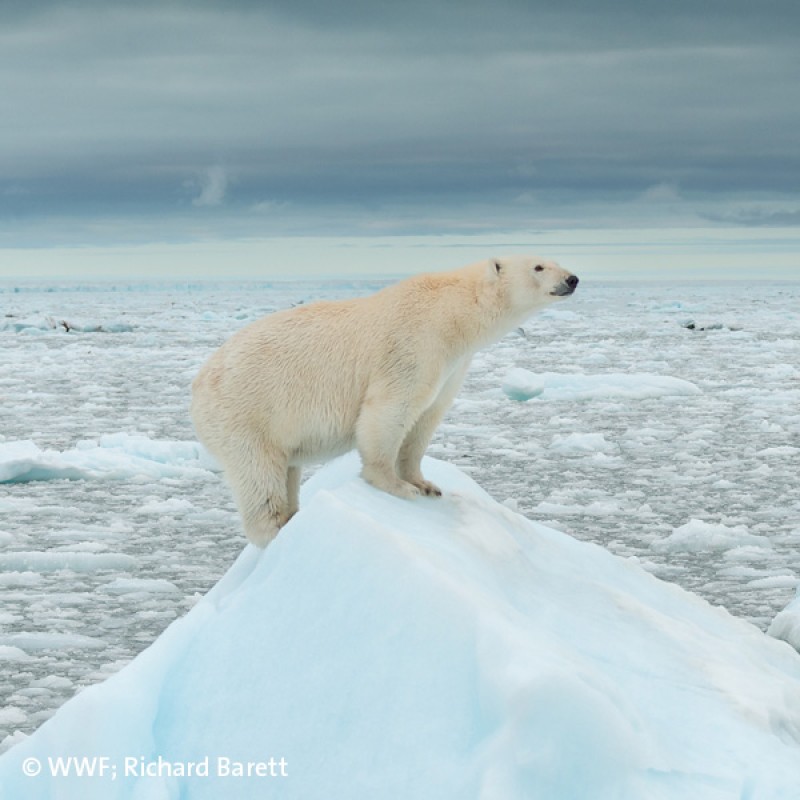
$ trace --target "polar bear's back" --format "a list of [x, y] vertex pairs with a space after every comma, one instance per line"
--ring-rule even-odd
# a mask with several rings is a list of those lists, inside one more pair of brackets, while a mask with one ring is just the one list
[[257, 431], [301, 458], [304, 452], [339, 453], [351, 449], [357, 414], [367, 388], [372, 362], [369, 349], [377, 346], [381, 336], [380, 326], [366, 337], [364, 327], [369, 326], [370, 310], [357, 300], [320, 302], [270, 314], [238, 331], [209, 358], [194, 381], [192, 395], [192, 417], [199, 436], [215, 454], [222, 457], [232, 431], [242, 431], [242, 435], [249, 438]]
[[236, 332], [204, 365], [193, 384], [192, 417], [199, 437], [224, 462], [223, 449], [242, 449], [235, 439], [252, 442], [259, 437], [301, 463], [307, 454], [326, 457], [352, 449], [359, 415], [369, 399], [401, 388], [409, 397], [401, 402], [418, 403], [423, 396], [435, 395], [447, 370], [448, 363], [464, 356], [463, 334], [475, 312], [470, 276], [463, 270], [456, 273], [416, 276], [365, 297], [339, 301], [324, 301], [273, 313]]

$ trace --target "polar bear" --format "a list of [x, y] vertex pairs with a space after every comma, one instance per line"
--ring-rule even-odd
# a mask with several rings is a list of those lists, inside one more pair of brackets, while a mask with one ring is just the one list
[[573, 293], [579, 279], [554, 262], [534, 257], [518, 256], [486, 260], [454, 271], [417, 275], [362, 298], [319, 302], [273, 313], [238, 331], [209, 358], [193, 382], [191, 415], [199, 438], [221, 463], [240, 511], [248, 540], [264, 548], [297, 510], [300, 472], [303, 463], [324, 461], [357, 447], [363, 463], [362, 478], [375, 487], [402, 498], [441, 495], [441, 491], [421, 475], [420, 462], [433, 433], [460, 388], [474, 353], [520, 325], [532, 312]]

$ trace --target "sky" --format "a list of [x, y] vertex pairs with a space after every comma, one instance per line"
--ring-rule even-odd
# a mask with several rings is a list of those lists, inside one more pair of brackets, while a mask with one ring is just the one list
[[0, 1], [0, 277], [288, 277], [383, 274], [446, 268], [506, 252], [536, 252], [600, 278], [800, 278], [800, 5], [794, 0], [673, 0], [557, 0], [407, 0], [402, 3], [371, 0], [225, 0]]

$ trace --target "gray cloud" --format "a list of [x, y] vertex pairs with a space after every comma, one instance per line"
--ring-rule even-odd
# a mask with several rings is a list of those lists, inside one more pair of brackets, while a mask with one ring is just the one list
[[651, 186], [675, 187], [669, 213], [699, 219], [723, 218], [731, 197], [754, 192], [787, 201], [800, 185], [800, 79], [793, 37], [800, 19], [796, 3], [747, 3], [565, 2], [554, 6], [524, 2], [327, 3], [304, 0], [281, 3], [48, 3], [4, 4], [0, 16], [0, 94], [9, 113], [0, 133], [0, 210], [8, 231], [22, 219], [155, 217], [187, 235], [200, 223], [243, 234], [266, 227], [295, 231], [446, 227], [551, 224], [567, 220], [608, 224], [664, 215], [666, 203], [652, 203]]
[[758, 227], [793, 227], [800, 226], [800, 208], [765, 208], [757, 207], [752, 207], [737, 209], [722, 213], [705, 212], [702, 216], [712, 222], [719, 222], [735, 226]]
[[200, 181], [200, 192], [192, 201], [192, 205], [202, 207], [215, 207], [221, 205], [224, 201], [228, 186], [228, 177], [224, 168], [218, 165], [210, 167]]

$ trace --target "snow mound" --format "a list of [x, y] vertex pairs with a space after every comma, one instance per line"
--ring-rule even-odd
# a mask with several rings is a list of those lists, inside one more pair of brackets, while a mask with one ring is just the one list
[[776, 616], [772, 622], [768, 630], [768, 634], [778, 639], [786, 641], [800, 653], [800, 586], [798, 586], [796, 597], [780, 612]]
[[65, 451], [43, 450], [30, 440], [0, 443], [0, 483], [15, 483], [33, 481], [66, 479], [73, 480], [92, 479], [163, 478], [188, 477], [218, 469], [210, 455], [197, 442], [183, 441], [155, 440], [143, 435], [115, 433], [92, 440], [78, 442], [75, 448]]
[[524, 401], [535, 399], [545, 401], [609, 399], [642, 399], [666, 396], [700, 394], [701, 390], [691, 382], [673, 377], [642, 373], [621, 374], [615, 373], [590, 375], [559, 373], [536, 373], [520, 368], [514, 368], [508, 372], [502, 384], [502, 390], [511, 400]]
[[[507, 800], [641, 800], [796, 799], [800, 778], [800, 657], [790, 647], [598, 547], [529, 521], [493, 501], [473, 482], [450, 465], [426, 459], [425, 473], [447, 491], [443, 498], [404, 501], [376, 491], [357, 478], [358, 460], [350, 455], [322, 469], [304, 486], [302, 509], [264, 552], [249, 546], [212, 590], [125, 669], [69, 701], [31, 737], [14, 745], [0, 760], [0, 784], [7, 798], [217, 800], [222, 797], [347, 800], [383, 798]], [[95, 777], [53, 775], [56, 759], [74, 757], [95, 765]]]
[[32, 657], [26, 652], [19, 647], [0, 644], [0, 661], [12, 661], [19, 662], [32, 660]]
[[654, 544], [655, 549], [676, 552], [695, 552], [728, 550], [735, 547], [747, 546], [770, 547], [770, 543], [767, 537], [751, 534], [747, 530], [745, 526], [728, 527], [723, 524], [708, 523], [697, 519], [692, 519], [687, 523], [675, 529], [668, 537]]

